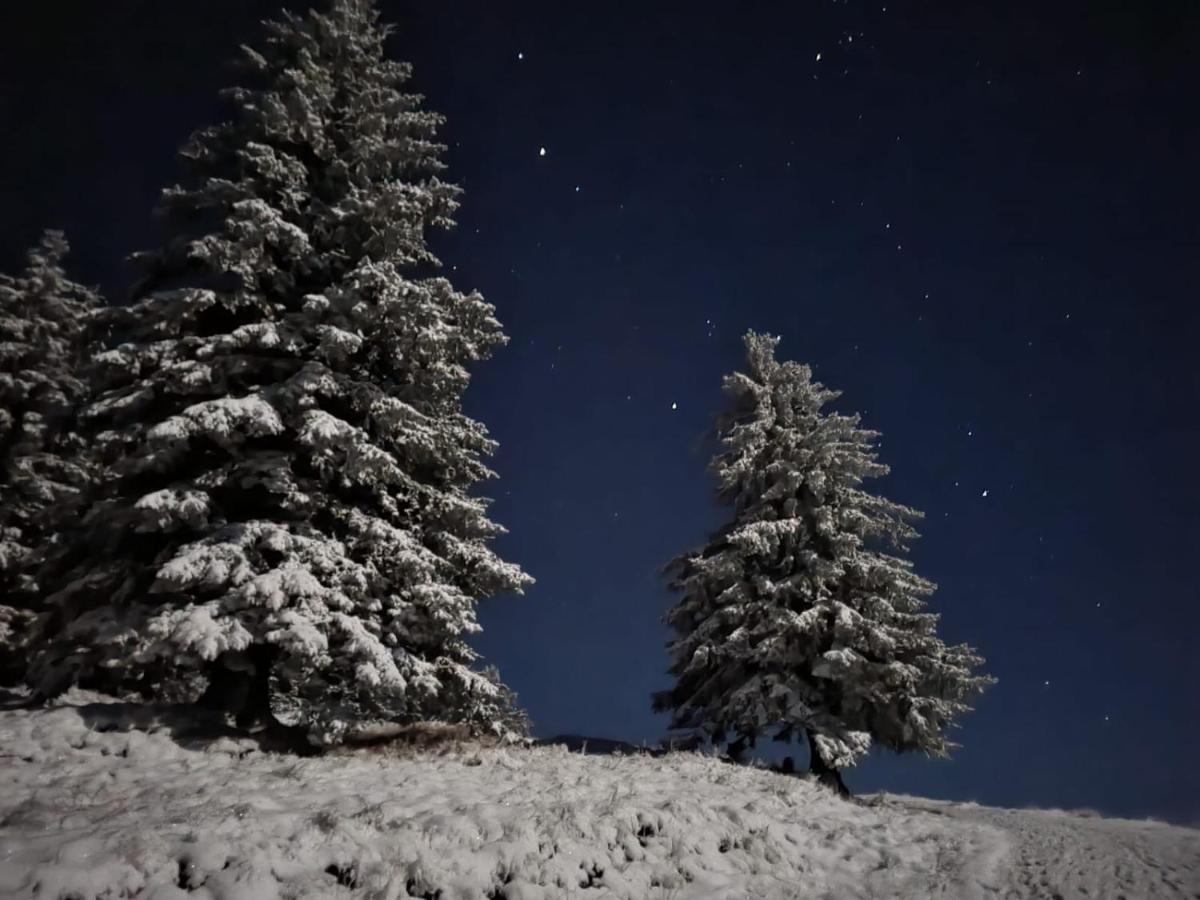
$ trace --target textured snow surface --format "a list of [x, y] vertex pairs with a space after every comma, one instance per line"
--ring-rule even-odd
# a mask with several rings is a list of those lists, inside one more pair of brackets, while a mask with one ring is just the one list
[[581, 898], [761, 898], [1190, 897], [1199, 890], [1200, 832], [1163, 825], [892, 798], [861, 804], [843, 802], [803, 779], [721, 763], [706, 756], [682, 753], [659, 758], [583, 756], [558, 747], [492, 749], [401, 759], [376, 754], [302, 759], [260, 752], [244, 739], [187, 740], [170, 736], [171, 717], [75, 693], [57, 709], [0, 712], [0, 897], [268, 900], [272, 898]]

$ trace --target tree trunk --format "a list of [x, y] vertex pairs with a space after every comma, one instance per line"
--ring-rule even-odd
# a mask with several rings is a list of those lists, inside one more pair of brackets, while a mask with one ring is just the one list
[[275, 724], [270, 705], [270, 680], [271, 670], [278, 653], [277, 648], [264, 644], [259, 644], [252, 647], [248, 654], [254, 670], [248, 675], [249, 683], [244, 702], [237, 713], [236, 724], [241, 728], [265, 728]]
[[[264, 750], [309, 755], [319, 752], [308, 740], [306, 727], [300, 726], [284, 726], [273, 717], [270, 699], [270, 680], [272, 668], [279, 655], [277, 648], [269, 645], [259, 645], [251, 648], [239, 665], [230, 666], [228, 659], [218, 659], [210, 665], [208, 684], [204, 693], [196, 702], [196, 706], [234, 716], [236, 727], [251, 732]], [[246, 668], [246, 661], [252, 666], [252, 672]]]
[[248, 693], [249, 673], [236, 671], [228, 667], [221, 657], [208, 665], [208, 683], [203, 694], [196, 702], [198, 707], [223, 713], [238, 714]]
[[735, 763], [741, 763], [746, 750], [749, 744], [747, 738], [743, 736], [727, 744], [726, 751], [731, 761]]
[[834, 789], [842, 798], [849, 798], [851, 795], [842, 778], [840, 770], [827, 764], [819, 752], [814, 732], [806, 728], [806, 734], [810, 751], [810, 773], [821, 783]]

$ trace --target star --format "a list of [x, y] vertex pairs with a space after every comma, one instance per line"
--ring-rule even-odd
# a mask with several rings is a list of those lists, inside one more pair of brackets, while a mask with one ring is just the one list
[[518, 52], [517, 57], [518, 60], [523, 60], [524, 58], [524, 53], [522, 52]]
[[544, 157], [547, 155], [547, 151], [545, 147], [544, 146], [539, 148], [539, 157]]
[[677, 410], [678, 408], [677, 404], [678, 403], [674, 402], [670, 405], [672, 410]]
[[816, 55], [816, 61], [820, 61], [822, 57], [822, 55], [819, 51]]
[[981, 496], [984, 498], [988, 497], [989, 493], [989, 491], [987, 490], [983, 490]]
[[1046, 680], [1044, 683], [1044, 686], [1050, 686], [1050, 680]]

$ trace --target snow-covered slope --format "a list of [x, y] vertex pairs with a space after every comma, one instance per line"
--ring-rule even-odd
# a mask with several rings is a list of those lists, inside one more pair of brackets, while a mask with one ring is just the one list
[[596, 898], [819, 898], [1194, 897], [1200, 890], [1200, 832], [1162, 825], [891, 798], [860, 804], [843, 802], [803, 779], [729, 765], [698, 754], [671, 754], [662, 758], [585, 756], [559, 748], [491, 749], [405, 759], [375, 754], [301, 759], [260, 752], [247, 741], [228, 738], [193, 743], [170, 737], [163, 718], [143, 713], [145, 732], [127, 730], [127, 708], [76, 701], [48, 711], [0, 712], [0, 897], [227, 900], [358, 897], [385, 898]]

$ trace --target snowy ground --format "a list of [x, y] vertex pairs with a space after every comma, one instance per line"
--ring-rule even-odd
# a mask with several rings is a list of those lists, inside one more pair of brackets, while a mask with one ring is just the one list
[[1200, 832], [1153, 823], [1110, 820], [1053, 812], [1013, 811], [900, 797], [859, 804], [842, 802], [803, 779], [728, 765], [698, 754], [673, 754], [662, 758], [585, 756], [558, 748], [491, 749], [409, 759], [370, 755], [300, 759], [260, 752], [245, 740], [173, 740], [167, 717], [141, 713], [142, 731], [128, 730], [129, 709], [75, 695], [73, 704], [46, 711], [0, 711], [0, 897], [225, 900], [358, 897], [464, 900], [719, 898], [1111, 898], [1200, 897]]

